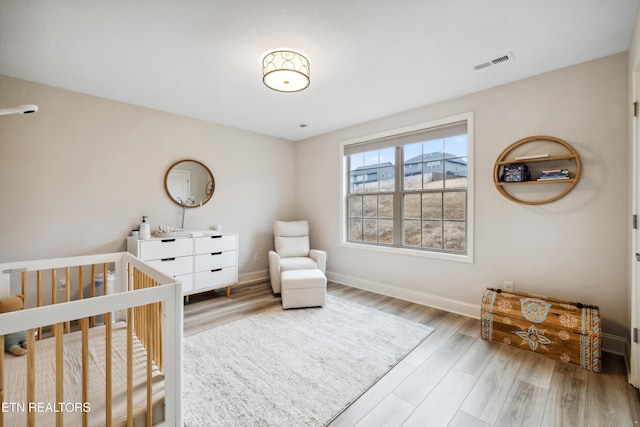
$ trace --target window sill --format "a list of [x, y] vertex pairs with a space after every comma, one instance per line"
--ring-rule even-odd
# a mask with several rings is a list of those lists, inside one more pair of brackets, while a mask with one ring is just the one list
[[411, 256], [434, 259], [457, 262], [472, 264], [473, 262], [473, 256], [471, 253], [463, 254], [458, 254], [439, 252], [435, 252], [415, 249], [370, 245], [343, 241], [340, 245], [342, 247], [359, 250], [371, 251], [398, 255]]

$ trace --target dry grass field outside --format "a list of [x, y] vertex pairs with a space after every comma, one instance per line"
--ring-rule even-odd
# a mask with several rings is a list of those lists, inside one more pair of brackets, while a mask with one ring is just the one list
[[[467, 177], [448, 176], [444, 177], [440, 174], [420, 174], [404, 177], [403, 187], [406, 189], [402, 203], [403, 229], [402, 241], [404, 245], [431, 249], [464, 252], [466, 248], [466, 191], [456, 191], [466, 189]], [[349, 198], [350, 240], [386, 244], [393, 244], [393, 193], [396, 179], [389, 179], [361, 184], [353, 184]], [[454, 191], [437, 191], [445, 189]]]

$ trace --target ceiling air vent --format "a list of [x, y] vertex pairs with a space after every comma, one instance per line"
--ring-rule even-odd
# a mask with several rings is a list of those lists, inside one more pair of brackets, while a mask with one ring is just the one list
[[489, 66], [500, 64], [514, 59], [513, 53], [509, 52], [508, 53], [501, 55], [473, 66], [473, 69], [476, 71], [486, 68], [491, 67]]

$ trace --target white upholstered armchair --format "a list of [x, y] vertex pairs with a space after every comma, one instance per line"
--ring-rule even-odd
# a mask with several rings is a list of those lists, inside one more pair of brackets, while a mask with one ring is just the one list
[[269, 259], [270, 279], [273, 292], [277, 294], [281, 293], [281, 272], [287, 270], [297, 270], [318, 269], [325, 273], [326, 265], [326, 252], [320, 250], [310, 249], [309, 234], [309, 227], [307, 221], [293, 221], [289, 222], [281, 221], [275, 221], [273, 229], [274, 233], [274, 237], [275, 251], [269, 251]]

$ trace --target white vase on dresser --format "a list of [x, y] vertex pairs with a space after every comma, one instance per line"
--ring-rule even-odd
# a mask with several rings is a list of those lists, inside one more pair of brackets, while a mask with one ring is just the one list
[[218, 235], [208, 235], [193, 237], [154, 238], [141, 240], [136, 237], [127, 237], [127, 251], [167, 274], [174, 277], [182, 282], [184, 296], [185, 295], [226, 287], [228, 297], [232, 286], [238, 283], [238, 235], [234, 233], [226, 233]]

